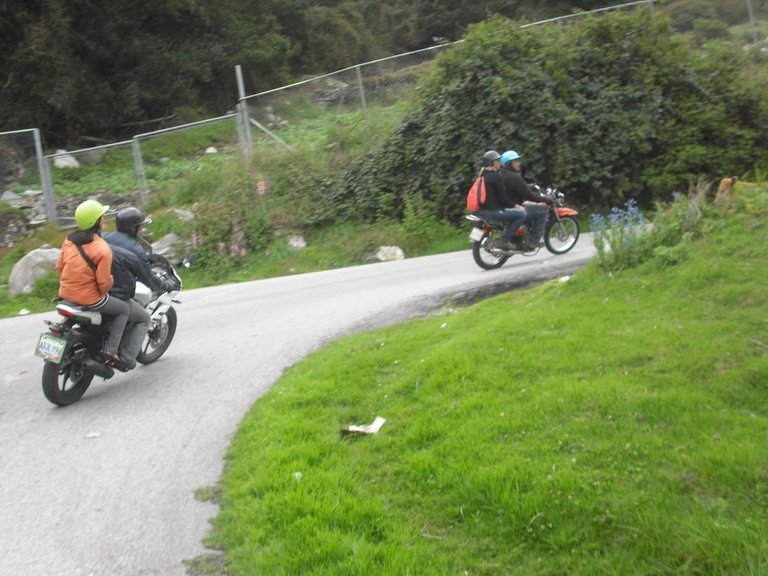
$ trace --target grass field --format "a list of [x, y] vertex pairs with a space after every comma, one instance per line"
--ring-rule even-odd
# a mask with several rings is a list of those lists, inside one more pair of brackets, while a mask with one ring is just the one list
[[[252, 407], [230, 447], [221, 484], [206, 491], [222, 504], [207, 544], [225, 550], [221, 564], [192, 562], [201, 573], [327, 575], [393, 574], [431, 575], [768, 574], [768, 269], [766, 262], [768, 195], [760, 190], [743, 199], [738, 212], [724, 221], [719, 211], [709, 211], [700, 236], [676, 265], [653, 259], [633, 269], [607, 273], [593, 265], [566, 282], [554, 281], [530, 290], [505, 294], [462, 310], [340, 340], [295, 365]], [[371, 422], [378, 415], [388, 420], [377, 436], [342, 437], [341, 427]]]

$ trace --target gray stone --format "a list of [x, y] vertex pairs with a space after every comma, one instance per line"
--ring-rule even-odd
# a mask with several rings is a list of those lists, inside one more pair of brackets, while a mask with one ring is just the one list
[[186, 249], [185, 243], [181, 241], [178, 235], [172, 233], [165, 236], [156, 242], [152, 244], [152, 252], [165, 257], [170, 261], [172, 265], [176, 266], [180, 265], [184, 257], [184, 252]]
[[403, 260], [405, 257], [403, 250], [397, 246], [381, 246], [376, 253], [375, 258], [380, 261], [388, 261]]
[[14, 266], [9, 277], [8, 290], [11, 295], [17, 295], [31, 292], [37, 280], [55, 270], [55, 264], [61, 251], [57, 248], [48, 248], [46, 249], [37, 249], [28, 253], [18, 262]]
[[54, 168], [76, 168], [80, 166], [80, 164], [77, 159], [73, 156], [67, 153], [66, 150], [57, 150], [54, 156]]
[[195, 214], [190, 211], [188, 211], [176, 208], [171, 208], [170, 211], [177, 216], [180, 220], [185, 221], [191, 221], [195, 219]]
[[290, 236], [287, 240], [288, 246], [293, 249], [301, 249], [306, 248], [307, 244], [303, 236]]

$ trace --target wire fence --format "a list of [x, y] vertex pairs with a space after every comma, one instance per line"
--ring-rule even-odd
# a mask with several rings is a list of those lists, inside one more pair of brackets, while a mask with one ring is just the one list
[[[206, 152], [257, 155], [260, 147], [279, 145], [291, 150], [300, 149], [308, 132], [336, 126], [368, 127], [372, 116], [388, 115], [396, 118], [410, 99], [416, 98], [437, 55], [453, 44], [445, 44], [364, 63], [282, 87], [250, 95], [245, 93], [240, 66], [236, 68], [239, 96], [235, 113], [134, 136], [131, 140], [83, 149], [43, 155], [39, 131], [35, 129], [0, 133], [0, 173], [4, 199], [25, 205], [35, 223], [57, 219], [63, 223], [71, 218], [77, 202], [67, 199], [89, 194], [108, 202], [117, 197], [140, 204], [152, 190], [181, 175], [188, 166], [172, 161], [164, 151], [180, 152], [174, 138], [179, 132], [202, 131], [201, 141], [209, 142], [203, 149], [180, 151], [202, 163], [213, 161]], [[746, 49], [768, 52], [768, 0], [678, 0], [674, 2], [639, 0], [587, 12], [581, 12], [523, 25], [527, 28], [546, 25], [569, 25], [583, 17], [618, 10], [648, 10], [668, 15], [676, 32], [690, 36], [695, 45], [715, 41], [739, 42]], [[93, 178], [97, 166], [103, 173], [100, 179]], [[106, 167], [110, 173], [105, 187], [103, 172]], [[372, 131], [367, 137], [376, 138]]]

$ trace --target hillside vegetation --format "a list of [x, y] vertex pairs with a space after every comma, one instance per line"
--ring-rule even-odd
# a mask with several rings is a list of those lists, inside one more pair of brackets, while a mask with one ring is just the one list
[[[531, 290], [502, 295], [462, 310], [340, 340], [293, 366], [252, 409], [232, 442], [220, 486], [200, 492], [217, 498], [222, 506], [207, 544], [225, 551], [221, 562], [206, 557], [189, 562], [199, 573], [336, 575], [389, 574], [555, 575], [708, 574], [755, 575], [768, 573], [768, 307], [765, 297], [768, 194], [765, 188], [743, 187], [733, 213], [708, 205], [698, 194], [662, 209], [669, 217], [654, 230], [683, 247], [673, 262], [665, 250], [651, 250], [639, 267], [605, 272], [598, 261], [568, 281], [554, 281]], [[338, 433], [345, 426], [372, 422], [377, 415], [388, 420], [376, 436], [349, 438]]]
[[341, 204], [356, 217], [398, 216], [411, 198], [418, 197], [445, 219], [458, 219], [464, 211], [464, 195], [472, 181], [483, 151], [515, 149], [542, 184], [557, 183], [579, 206], [603, 210], [632, 198], [648, 209], [655, 200], [669, 200], [673, 191], [686, 191], [691, 175], [705, 175], [713, 179], [736, 174], [742, 175], [768, 160], [768, 142], [763, 136], [768, 120], [766, 77], [751, 62], [752, 56], [735, 43], [720, 41], [699, 44], [677, 33], [664, 14], [640, 10], [586, 17], [569, 26], [538, 26], [520, 30], [520, 23], [496, 17], [470, 28], [465, 42], [439, 55], [432, 78], [419, 105], [413, 109], [396, 133], [385, 140], [380, 149], [369, 154], [314, 191], [319, 211]]

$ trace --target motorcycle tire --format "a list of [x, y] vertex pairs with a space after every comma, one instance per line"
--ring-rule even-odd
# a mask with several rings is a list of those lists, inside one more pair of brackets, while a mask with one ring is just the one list
[[89, 387], [95, 374], [83, 370], [82, 366], [76, 363], [67, 363], [63, 366], [45, 362], [42, 377], [42, 386], [45, 397], [52, 403], [58, 406], [67, 406], [79, 400]]
[[166, 351], [170, 345], [174, 337], [177, 325], [177, 315], [174, 308], [170, 307], [159, 322], [150, 326], [150, 330], [137, 357], [137, 361], [145, 366], [158, 360]]
[[490, 270], [500, 268], [508, 260], [509, 256], [501, 256], [493, 254], [486, 248], [490, 240], [494, 239], [500, 233], [494, 230], [490, 230], [484, 234], [482, 238], [472, 244], [472, 252], [473, 258], [478, 266], [486, 270]]
[[544, 237], [544, 241], [547, 249], [554, 254], [564, 254], [571, 250], [575, 245], [579, 237], [580, 231], [579, 221], [574, 216], [564, 216], [558, 221], [554, 221], [548, 224], [545, 230]]

